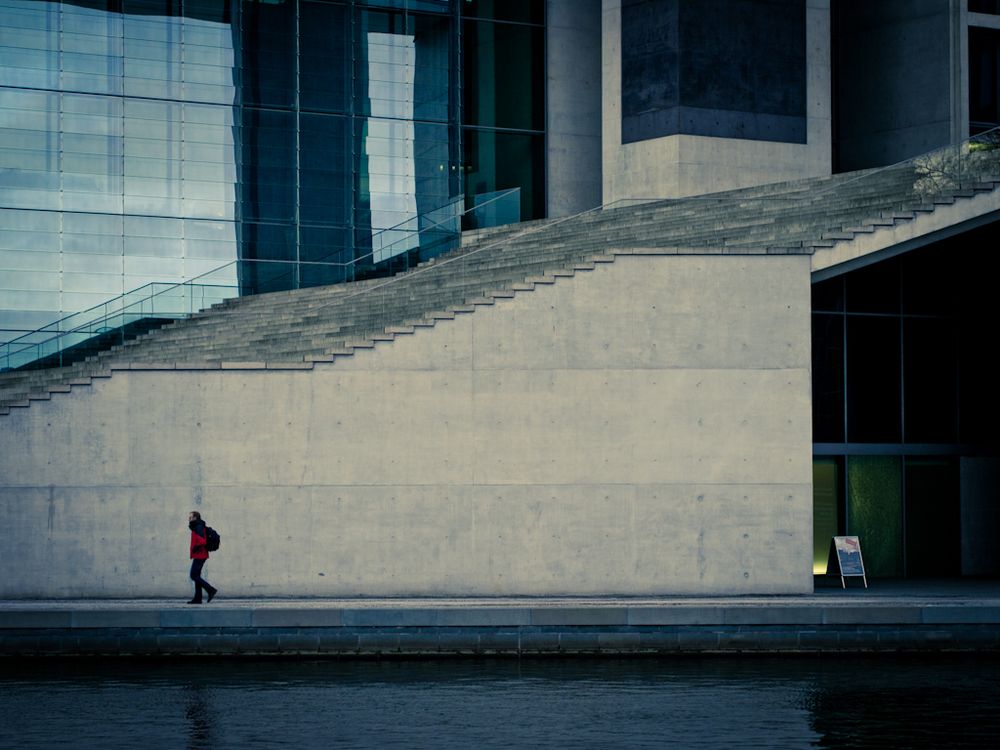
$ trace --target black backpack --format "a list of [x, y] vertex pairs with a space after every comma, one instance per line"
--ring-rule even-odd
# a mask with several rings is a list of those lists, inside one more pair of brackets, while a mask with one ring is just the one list
[[221, 538], [218, 532], [212, 528], [206, 526], [205, 532], [206, 542], [206, 550], [210, 552], [219, 550]]

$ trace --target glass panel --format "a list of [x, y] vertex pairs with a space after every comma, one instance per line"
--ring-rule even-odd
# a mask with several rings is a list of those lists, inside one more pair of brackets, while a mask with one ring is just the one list
[[425, 11], [442, 13], [446, 13], [450, 12], [450, 0], [361, 0], [362, 5], [383, 7], [409, 11]]
[[544, 217], [544, 136], [473, 130], [464, 130], [466, 206], [471, 208], [477, 204], [477, 195], [517, 187], [521, 188], [521, 220], [527, 220]]
[[350, 223], [351, 202], [350, 183], [350, 160], [349, 119], [337, 116], [301, 114], [300, 119], [299, 149], [301, 166], [299, 196], [301, 221], [305, 223], [344, 226]]
[[296, 46], [295, 39], [295, 3], [287, 0], [276, 2], [250, 2], [242, 4], [243, 77], [242, 88], [243, 101], [248, 104], [289, 107], [294, 103]]
[[848, 441], [853, 442], [899, 442], [901, 438], [900, 322], [897, 317], [847, 316], [847, 359]]
[[[351, 260], [349, 244], [351, 235], [350, 230], [344, 228], [314, 227], [302, 226], [301, 231], [300, 259], [304, 261], [345, 264]], [[303, 286], [308, 286], [331, 283], [337, 283], [346, 279], [349, 271], [346, 265], [339, 266], [321, 265], [312, 266], [307, 264], [300, 267], [300, 281]]]
[[[241, 227], [241, 253], [243, 258], [249, 260], [261, 259], [290, 261], [296, 259], [296, 231], [294, 226], [286, 225], [244, 223]], [[241, 294], [250, 294], [270, 286], [265, 282], [277, 273], [277, 266], [271, 267], [266, 264], [244, 263], [240, 265], [240, 276]]]
[[55, 232], [49, 233], [41, 232], [0, 229], [0, 249], [30, 252], [34, 251], [55, 252], [58, 248], [59, 235]]
[[906, 458], [905, 465], [906, 503], [906, 564], [908, 576], [956, 576], [961, 574], [960, 512], [958, 460], [951, 458], [922, 458]]
[[181, 0], [122, 0], [122, 9], [125, 14], [132, 14], [140, 17], [145, 16], [175, 16], [180, 15], [181, 4]]
[[[955, 255], [951, 254], [945, 259], [940, 250], [932, 247], [907, 253], [901, 258], [902, 277], [903, 313], [908, 314], [933, 315], [955, 315], [962, 295], [961, 288], [964, 265], [954, 261]], [[971, 246], [975, 241], [974, 236], [971, 232], [967, 237]]]
[[902, 467], [900, 458], [885, 456], [849, 456], [847, 460], [847, 534], [859, 536], [866, 570], [869, 577], [897, 577], [903, 574], [902, 511]]
[[71, 254], [80, 254], [91, 258], [97, 255], [121, 256], [123, 252], [123, 238], [120, 234], [116, 235], [74, 234], [63, 233], [61, 247], [67, 258]]
[[0, 230], [11, 230], [37, 232], [58, 232], [60, 228], [60, 217], [58, 213], [44, 212], [28, 212], [0, 209]]
[[450, 118], [452, 78], [451, 63], [451, 25], [448, 18], [432, 16], [417, 16], [414, 20], [414, 33], [416, 45], [416, 62], [414, 74], [414, 116], [416, 120], [447, 122]]
[[123, 227], [123, 218], [119, 216], [107, 216], [65, 213], [62, 217], [62, 228], [64, 232], [73, 232], [83, 234], [112, 235], [121, 235]]
[[981, 443], [995, 446], [997, 439], [997, 416], [1000, 412], [1000, 396], [996, 368], [996, 346], [997, 334], [995, 302], [995, 277], [991, 274], [979, 273], [976, 266], [971, 266], [967, 278], [965, 306], [962, 313], [962, 323], [960, 331], [960, 434], [964, 443]]
[[958, 440], [958, 348], [956, 324], [953, 320], [928, 318], [904, 318], [904, 407], [905, 441], [911, 443], [950, 443]]
[[26, 270], [22, 271], [5, 271], [3, 282], [5, 288], [13, 290], [25, 290], [56, 291], [60, 290], [60, 274], [56, 272], [49, 272], [38, 270]]
[[464, 116], [465, 124], [492, 127], [539, 130], [544, 130], [544, 30], [540, 28], [465, 20], [463, 24], [464, 68], [463, 74]]
[[[0, 249], [0, 271], [4, 272], [13, 270], [34, 271], [46, 271], [59, 272], [61, 265], [61, 255], [56, 252], [42, 252], [38, 250], [14, 250]], [[6, 285], [6, 277], [0, 284]]]
[[812, 318], [813, 423], [814, 442], [835, 443], [844, 441], [844, 315], [814, 314]]
[[342, 6], [307, 1], [301, 3], [300, 38], [300, 72], [299, 76], [300, 94], [300, 104], [302, 108], [322, 111], [345, 112], [349, 110], [351, 63], [348, 8]]
[[243, 115], [243, 126], [241, 130], [241, 159], [242, 165], [240, 191], [244, 219], [287, 221], [293, 220], [295, 213], [295, 168], [296, 164], [294, 114], [270, 110], [244, 110]]
[[545, 0], [464, 0], [461, 4], [461, 11], [463, 16], [491, 20], [511, 21], [540, 24], [544, 22]]
[[232, 11], [231, 6], [232, 0], [184, 0], [184, 12], [187, 19], [194, 19], [216, 23], [227, 24], [231, 22]]
[[885, 313], [900, 313], [900, 275], [898, 259], [891, 259], [851, 273], [846, 276], [846, 306], [848, 312]]
[[1000, 29], [969, 28], [969, 102], [970, 134], [974, 134], [997, 126], [1000, 122], [1000, 46]]
[[830, 458], [815, 458], [813, 464], [813, 516], [814, 548], [813, 571], [816, 575], [826, 574], [827, 569], [828, 556], [831, 539], [839, 533], [840, 459]]
[[812, 284], [812, 311], [817, 312], [831, 312], [844, 310], [844, 277], [841, 276]]

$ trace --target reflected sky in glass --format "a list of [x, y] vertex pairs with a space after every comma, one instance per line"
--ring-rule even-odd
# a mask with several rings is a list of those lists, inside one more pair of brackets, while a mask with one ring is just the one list
[[236, 259], [235, 207], [237, 170], [233, 106], [236, 100], [232, 26], [199, 18], [112, 13], [78, 5], [30, 0], [0, 0], [0, 255], [0, 339], [50, 323], [60, 312], [85, 309], [148, 283], [187, 280]]
[[373, 245], [373, 261], [377, 263], [417, 246], [420, 238], [408, 231], [387, 232], [379, 236], [381, 230], [407, 223], [404, 229], [412, 230], [417, 213], [416, 196], [416, 169], [414, 155], [415, 126], [413, 121], [416, 54], [415, 38], [411, 35], [369, 32], [367, 36], [368, 70], [368, 93], [371, 115], [366, 124], [365, 153], [368, 169]]

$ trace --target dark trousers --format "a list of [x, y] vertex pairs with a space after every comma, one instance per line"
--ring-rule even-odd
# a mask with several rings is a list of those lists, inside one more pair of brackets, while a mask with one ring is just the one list
[[203, 595], [203, 590], [211, 592], [216, 591], [210, 584], [201, 577], [202, 570], [206, 561], [205, 559], [194, 559], [191, 566], [190, 577], [195, 584], [195, 595], [194, 599], [201, 602]]

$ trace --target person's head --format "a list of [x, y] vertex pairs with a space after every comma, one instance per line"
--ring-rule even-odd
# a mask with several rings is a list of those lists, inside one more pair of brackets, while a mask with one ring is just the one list
[[192, 522], [201, 520], [201, 516], [199, 512], [195, 511], [191, 511], [189, 514], [189, 522]]

